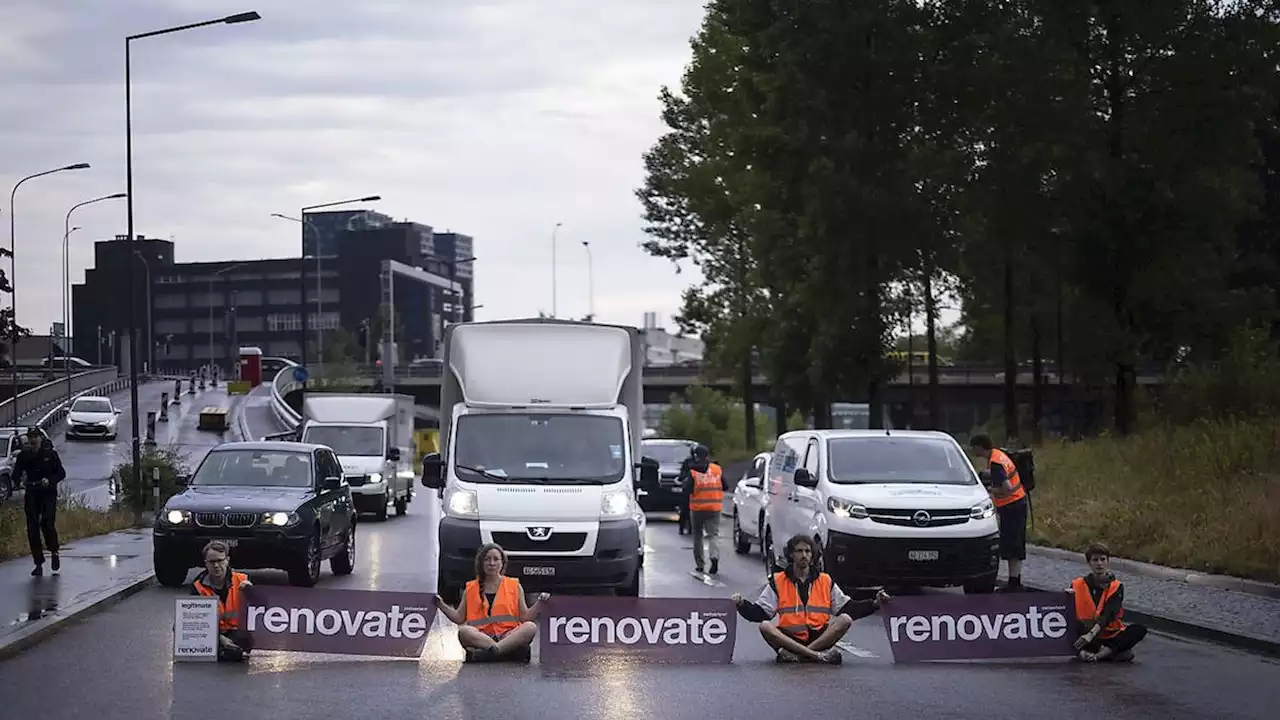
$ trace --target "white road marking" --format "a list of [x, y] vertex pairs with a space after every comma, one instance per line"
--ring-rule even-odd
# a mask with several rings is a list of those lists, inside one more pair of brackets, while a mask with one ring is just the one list
[[879, 656], [869, 651], [841, 641], [836, 644], [838, 648], [854, 656], [862, 658], [876, 658]]

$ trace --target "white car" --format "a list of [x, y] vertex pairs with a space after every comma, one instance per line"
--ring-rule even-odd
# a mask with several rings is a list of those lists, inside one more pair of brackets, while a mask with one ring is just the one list
[[752, 544], [760, 542], [760, 529], [764, 514], [762, 485], [772, 453], [762, 452], [755, 456], [741, 479], [736, 483], [732, 497], [732, 502], [725, 508], [731, 513], [733, 522], [732, 531], [734, 549], [737, 554], [748, 554]]
[[777, 440], [765, 483], [764, 559], [770, 571], [781, 566], [786, 540], [800, 533], [817, 541], [825, 570], [843, 587], [899, 586], [964, 587], [967, 593], [990, 593], [995, 587], [999, 558], [998, 526], [994, 506], [968, 456], [952, 437], [939, 431], [838, 430], [802, 430], [785, 433]]
[[114, 406], [110, 398], [102, 396], [81, 396], [73, 401], [66, 419], [66, 438], [71, 439], [94, 438], [115, 440], [118, 436], [118, 419], [121, 411]]

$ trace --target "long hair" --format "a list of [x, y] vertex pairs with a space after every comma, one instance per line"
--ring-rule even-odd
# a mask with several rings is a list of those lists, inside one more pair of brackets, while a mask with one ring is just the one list
[[813, 538], [801, 533], [790, 538], [785, 544], [784, 549], [786, 563], [786, 567], [790, 568], [793, 563], [792, 556], [794, 551], [799, 545], [803, 544], [808, 546], [811, 552], [812, 562], [811, 567], [820, 571], [823, 567], [822, 556], [819, 547]]
[[481, 546], [477, 552], [474, 561], [474, 565], [475, 575], [477, 580], [483, 582], [484, 578], [484, 557], [492, 550], [497, 550], [501, 556], [502, 564], [499, 574], [505, 574], [508, 562], [508, 558], [504, 549], [499, 545], [495, 543], [488, 543]]

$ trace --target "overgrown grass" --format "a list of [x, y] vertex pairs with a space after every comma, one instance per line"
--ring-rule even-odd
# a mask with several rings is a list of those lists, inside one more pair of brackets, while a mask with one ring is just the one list
[[[115, 509], [105, 512], [88, 507], [81, 498], [64, 496], [59, 499], [56, 523], [60, 542], [66, 544], [74, 540], [133, 527], [133, 514], [125, 510]], [[28, 543], [22, 497], [18, 496], [5, 502], [0, 508], [0, 561], [29, 556], [30, 551]]]
[[1081, 551], [1090, 541], [1104, 541], [1117, 556], [1175, 567], [1280, 582], [1280, 421], [1202, 420], [1183, 426], [1148, 430], [1125, 439], [1104, 437], [1076, 443], [1047, 444], [1036, 452], [1037, 465], [1031, 536], [1034, 543]]

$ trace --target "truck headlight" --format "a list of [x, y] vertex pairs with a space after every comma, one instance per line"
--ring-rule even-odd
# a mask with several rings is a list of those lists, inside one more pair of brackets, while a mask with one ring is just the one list
[[829, 497], [827, 501], [827, 508], [835, 515], [842, 518], [865, 519], [869, 517], [867, 509], [865, 506], [835, 497]]
[[465, 489], [455, 489], [448, 496], [446, 506], [448, 514], [457, 517], [478, 517], [478, 504], [476, 492]]
[[280, 527], [284, 527], [296, 524], [299, 520], [299, 516], [293, 512], [270, 512], [264, 513], [263, 520], [264, 524]]
[[382, 474], [375, 472], [368, 475], [368, 482], [371, 484], [376, 484], [382, 482]]
[[602, 495], [600, 517], [606, 519], [632, 516], [632, 507], [630, 494], [624, 490], [616, 490]]
[[970, 513], [970, 518], [982, 520], [992, 517], [995, 513], [995, 509], [992, 501], [987, 500], [971, 508]]
[[176, 510], [171, 510], [166, 513], [165, 518], [168, 523], [174, 525], [180, 525], [190, 521], [190, 514], [188, 511]]

